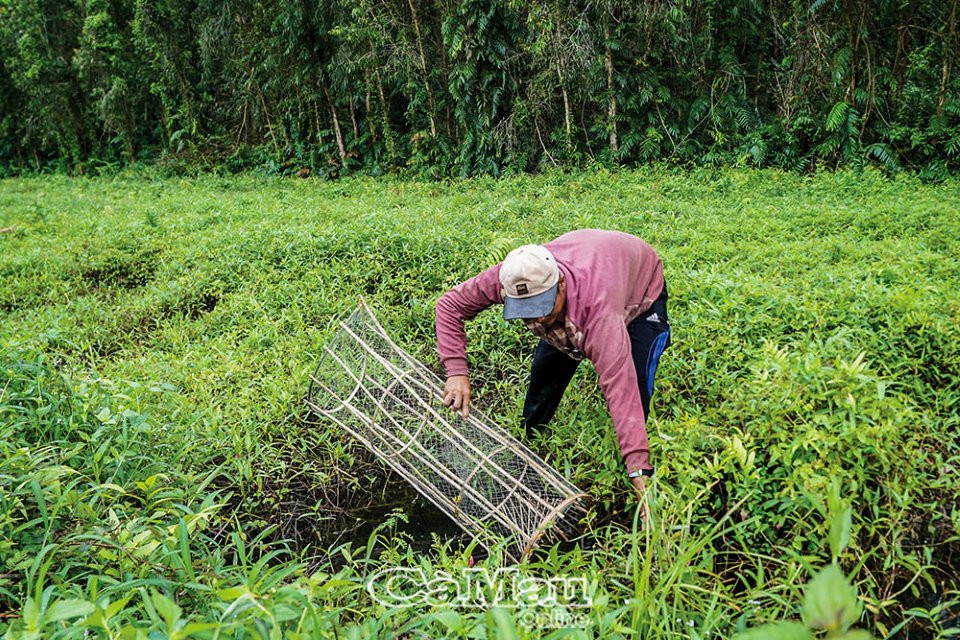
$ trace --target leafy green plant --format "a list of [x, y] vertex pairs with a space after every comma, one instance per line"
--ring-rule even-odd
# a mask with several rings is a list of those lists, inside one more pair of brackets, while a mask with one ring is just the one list
[[[0, 229], [0, 285], [0, 635], [70, 638], [187, 635], [200, 638], [517, 635], [682, 638], [731, 637], [777, 620], [783, 635], [955, 636], [958, 620], [957, 403], [960, 399], [960, 338], [956, 316], [958, 183], [872, 169], [799, 174], [778, 170], [659, 167], [441, 181], [341, 176], [336, 182], [254, 174], [163, 177], [157, 168], [110, 177], [22, 177], [0, 180]], [[642, 527], [594, 370], [581, 365], [553, 422], [526, 443], [595, 499], [578, 541], [541, 548], [519, 569], [529, 576], [583, 576], [592, 602], [575, 626], [530, 625], [522, 612], [381, 605], [366, 590], [368, 577], [390, 567], [421, 567], [430, 576], [500, 565], [503, 556], [416, 518], [417, 505], [373, 459], [340, 431], [308, 418], [301, 403], [314, 363], [341, 316], [363, 295], [400, 346], [435, 368], [434, 302], [442, 292], [501, 258], [510, 248], [584, 226], [621, 229], [648, 239], [664, 260], [673, 342], [660, 364], [648, 427], [657, 473], [650, 492], [653, 520]], [[490, 310], [466, 325], [476, 401], [521, 438], [520, 414], [534, 338]], [[791, 142], [764, 132], [767, 158]], [[688, 138], [679, 148], [706, 154], [710, 148]], [[436, 91], [439, 136], [445, 129], [441, 91]], [[340, 102], [343, 129], [352, 130], [347, 102]], [[360, 507], [383, 505], [375, 522]], [[682, 25], [682, 14], [656, 25]], [[372, 102], [379, 94], [371, 66]], [[620, 120], [620, 145], [630, 129]]]

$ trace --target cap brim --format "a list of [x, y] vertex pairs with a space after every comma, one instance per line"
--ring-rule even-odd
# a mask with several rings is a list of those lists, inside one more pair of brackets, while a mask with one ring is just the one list
[[559, 282], [545, 292], [525, 298], [519, 298], [504, 296], [503, 314], [504, 320], [538, 318], [546, 316], [552, 312], [556, 299]]

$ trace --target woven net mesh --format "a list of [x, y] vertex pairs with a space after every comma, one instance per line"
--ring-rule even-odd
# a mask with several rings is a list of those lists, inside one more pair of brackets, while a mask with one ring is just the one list
[[341, 325], [335, 337], [326, 345], [314, 373], [306, 402], [312, 411], [342, 427], [428, 499], [487, 547], [498, 538], [508, 538], [503, 549], [512, 560], [519, 560], [545, 539], [568, 538], [574, 531], [578, 517], [584, 510], [587, 496], [473, 405], [467, 420], [442, 404], [442, 380], [392, 341], [363, 302]]

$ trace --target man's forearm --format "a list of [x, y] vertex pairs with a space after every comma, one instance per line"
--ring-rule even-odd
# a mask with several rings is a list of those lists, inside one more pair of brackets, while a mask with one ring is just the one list
[[613, 421], [621, 451], [628, 473], [642, 469], [651, 469], [650, 454], [644, 413], [628, 334], [621, 317], [611, 314], [590, 328], [589, 338], [585, 346], [587, 355], [594, 364]]
[[448, 376], [467, 375], [468, 369], [466, 354], [466, 335], [463, 322], [474, 317], [481, 311], [494, 304], [502, 303], [502, 294], [499, 287], [499, 263], [447, 291], [437, 302], [435, 309], [436, 313], [435, 327], [439, 354]]
[[440, 358], [448, 376], [468, 375], [468, 368], [466, 354], [466, 337], [463, 320], [457, 312], [455, 304], [449, 298], [452, 291], [445, 294], [439, 299], [436, 306], [436, 320], [435, 328]]

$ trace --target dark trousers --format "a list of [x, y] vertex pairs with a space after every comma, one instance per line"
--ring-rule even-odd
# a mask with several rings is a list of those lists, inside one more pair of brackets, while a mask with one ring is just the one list
[[[569, 383], [580, 363], [541, 339], [534, 353], [528, 389], [522, 415], [524, 427], [528, 436], [551, 420]], [[650, 308], [627, 325], [645, 419], [649, 414], [650, 401], [654, 390], [654, 376], [661, 354], [670, 344], [670, 330], [667, 313], [667, 292], [665, 284], [663, 291]]]

